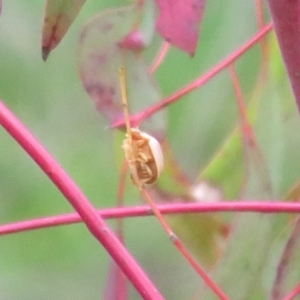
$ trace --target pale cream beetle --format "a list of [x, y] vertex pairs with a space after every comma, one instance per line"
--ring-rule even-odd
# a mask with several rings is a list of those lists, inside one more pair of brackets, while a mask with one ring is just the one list
[[125, 153], [125, 157], [127, 161], [133, 182], [141, 189], [143, 185], [148, 185], [153, 184], [157, 180], [163, 169], [164, 162], [161, 147], [158, 141], [153, 137], [137, 128], [131, 128], [129, 118], [129, 116], [126, 87], [126, 76], [124, 67], [120, 67], [119, 71], [120, 73], [121, 93], [127, 132], [122, 147]]

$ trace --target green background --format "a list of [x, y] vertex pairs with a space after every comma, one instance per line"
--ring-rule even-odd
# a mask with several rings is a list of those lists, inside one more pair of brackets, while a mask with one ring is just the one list
[[[81, 84], [76, 64], [76, 48], [80, 31], [85, 22], [102, 10], [122, 5], [123, 1], [87, 1], [78, 17], [59, 46], [50, 55], [46, 63], [42, 61], [40, 45], [44, 8], [44, 1], [5, 1], [0, 19], [0, 97], [42, 143], [75, 181], [97, 208], [115, 206], [119, 179], [119, 165], [116, 158], [122, 155], [121, 148], [115, 143], [115, 130], [107, 129], [108, 124], [96, 110]], [[106, 283], [107, 271], [110, 261], [108, 255], [83, 225], [72, 225], [0, 237], [0, 298], [5, 300], [48, 299], [101, 299]], [[193, 180], [209, 162], [239, 121], [237, 106], [229, 72], [225, 70], [202, 88], [190, 94], [167, 109], [168, 117], [167, 135], [178, 162]], [[155, 75], [164, 98], [192, 81], [235, 50], [257, 32], [254, 1], [233, 0], [224, 5], [214, 1], [208, 1], [198, 49], [194, 59], [179, 50], [173, 48]], [[272, 61], [272, 81], [266, 84], [264, 92], [260, 97], [264, 98], [258, 116], [257, 131], [268, 166], [276, 197], [282, 197], [300, 176], [297, 148], [300, 144], [299, 121], [289, 86], [283, 70], [278, 50], [270, 54]], [[0, 130], [0, 223], [4, 223], [73, 211], [69, 204], [32, 160], [4, 130]], [[199, 290], [201, 281], [174, 248], [155, 219], [149, 217], [125, 220], [126, 245], [167, 299], [191, 299]], [[259, 47], [254, 47], [236, 65], [246, 100], [252, 96], [260, 59]], [[141, 204], [138, 192], [129, 184], [126, 191], [126, 204]], [[130, 299], [141, 299], [132, 289]]]

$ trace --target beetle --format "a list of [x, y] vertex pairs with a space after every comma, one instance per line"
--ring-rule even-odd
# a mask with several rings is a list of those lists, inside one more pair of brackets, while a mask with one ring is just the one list
[[[128, 163], [130, 172], [134, 183], [140, 187], [143, 185], [150, 185], [154, 183], [158, 178], [162, 172], [164, 163], [162, 151], [159, 142], [153, 137], [145, 132], [141, 131], [137, 128], [130, 128], [131, 134], [126, 133], [126, 138], [124, 139], [122, 147], [125, 153], [125, 157]], [[137, 178], [139, 182], [135, 182], [135, 178]]]
[[128, 164], [132, 180], [140, 189], [145, 185], [151, 185], [157, 180], [163, 169], [164, 162], [163, 155], [159, 142], [152, 136], [136, 128], [131, 128], [129, 118], [126, 85], [126, 76], [124, 66], [119, 68], [121, 87], [122, 102], [124, 111], [124, 116], [126, 124], [126, 129], [127, 133], [123, 142], [122, 147], [125, 153], [125, 157]]

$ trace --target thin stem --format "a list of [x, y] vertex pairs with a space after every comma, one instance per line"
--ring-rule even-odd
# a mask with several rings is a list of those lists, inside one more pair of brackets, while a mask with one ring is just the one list
[[[133, 120], [138, 123], [148, 118], [159, 111], [171, 104], [177, 101], [186, 95], [198, 88], [202, 86], [235, 61], [240, 57], [266, 35], [273, 27], [272, 23], [270, 23], [261, 30], [252, 38], [228, 57], [209, 70], [209, 71], [194, 81], [186, 86], [182, 88], [177, 92], [170, 96], [164, 100], [150, 107], [145, 111], [141, 112], [138, 114], [131, 116], [131, 120]], [[124, 120], [120, 120], [111, 125], [112, 129], [113, 128], [124, 126]]]
[[152, 65], [149, 69], [149, 73], [151, 74], [155, 72], [161, 64], [166, 56], [170, 48], [170, 44], [169, 43], [165, 41], [162, 46], [157, 56], [152, 64]]
[[235, 91], [237, 103], [239, 111], [241, 123], [240, 125], [242, 134], [243, 149], [244, 157], [244, 167], [245, 169], [244, 176], [240, 191], [240, 195], [244, 195], [248, 180], [250, 175], [250, 171], [251, 157], [250, 153], [256, 149], [258, 150], [258, 146], [256, 140], [255, 135], [252, 129], [249, 119], [248, 120], [247, 108], [239, 81], [238, 76], [235, 69], [234, 64], [230, 64], [229, 68], [233, 85]]
[[273, 285], [271, 293], [272, 297], [272, 300], [278, 300], [283, 299], [283, 295], [284, 287], [286, 282], [286, 278], [290, 269], [294, 263], [296, 249], [297, 249], [300, 232], [300, 217], [298, 217], [296, 221], [293, 229], [285, 246], [277, 267], [276, 277]]
[[156, 288], [138, 264], [114, 234], [86, 197], [65, 171], [60, 166], [47, 151], [31, 133], [9, 110], [0, 100], [0, 123], [38, 165], [66, 198], [78, 213], [86, 225], [89, 230], [104, 247], [120, 267], [144, 299], [163, 299], [163, 296], [158, 292]]
[[295, 298], [296, 296], [300, 294], [300, 284], [296, 286], [288, 295], [283, 298], [283, 300], [291, 300]]
[[[277, 213], [300, 213], [300, 203], [296, 202], [281, 202], [275, 199], [271, 202], [260, 202], [259, 199], [255, 201], [243, 202], [238, 201], [234, 202], [206, 203], [180, 203], [157, 205], [158, 210], [163, 214], [203, 213], [222, 212], [235, 212], [272, 214]], [[73, 224], [82, 222], [82, 218], [78, 214], [75, 213], [71, 214], [67, 214], [33, 219], [7, 224], [0, 225], [0, 236], [32, 230]], [[96, 212], [104, 219], [141, 217], [153, 215], [153, 212], [149, 206], [143, 205], [145, 206], [139, 206], [116, 208], [102, 209]]]
[[[118, 265], [113, 261], [111, 261], [108, 273], [104, 295], [103, 299], [107, 299], [124, 300], [128, 299], [127, 277], [126, 277]], [[128, 166], [127, 161], [126, 163], [125, 159], [122, 165], [120, 176], [119, 185], [117, 196], [117, 202], [116, 206], [119, 208], [124, 207], [124, 198], [125, 184]], [[122, 218], [116, 218], [116, 233], [121, 243], [125, 245], [124, 234], [124, 227], [123, 223], [124, 219]]]
[[248, 119], [247, 110], [247, 106], [246, 106], [242, 91], [237, 74], [233, 63], [229, 67], [230, 72], [236, 96], [237, 103], [240, 115], [241, 121], [241, 126], [244, 138], [245, 138], [246, 144], [248, 144], [248, 146], [256, 146], [256, 142], [255, 135], [253, 131], [250, 123]]
[[190, 264], [196, 271], [201, 277], [203, 280], [212, 290], [219, 298], [220, 299], [225, 300], [229, 300], [229, 298], [222, 290], [212, 279], [202, 267], [197, 263], [186, 249], [178, 238], [173, 241], [174, 244], [177, 248], [189, 262]]
[[187, 260], [194, 269], [201, 277], [206, 284], [211, 288], [220, 299], [225, 300], [230, 300], [226, 295], [210, 277], [206, 272], [197, 262], [186, 249], [182, 243], [172, 230], [168, 224], [163, 217], [155, 202], [154, 202], [146, 189], [142, 188], [141, 191], [142, 194], [151, 208], [154, 214], [157, 218], [163, 227], [172, 242], [180, 252]]
[[120, 67], [119, 70], [120, 80], [121, 96], [123, 108], [124, 115], [126, 127], [126, 129], [128, 136], [129, 139], [132, 140], [132, 136], [130, 122], [130, 117], [128, 105], [127, 88], [126, 75], [126, 71], [124, 67]]
[[[263, 1], [261, 0], [257, 0], [255, 1], [256, 7], [256, 13], [258, 26], [259, 30], [262, 30], [264, 28], [265, 24], [265, 22], [263, 10]], [[261, 63], [261, 70], [263, 78], [264, 78], [266, 71], [266, 65], [268, 54], [268, 47], [266, 39], [262, 39], [260, 43], [261, 47], [262, 62]]]
[[251, 172], [249, 166], [254, 164], [255, 168], [257, 171], [255, 176], [260, 178], [260, 183], [265, 192], [265, 193], [269, 198], [272, 193], [272, 189], [271, 184], [266, 166], [266, 162], [263, 153], [260, 148], [258, 143], [254, 132], [249, 120], [248, 115], [247, 109], [242, 91], [237, 74], [235, 68], [232, 63], [229, 67], [233, 84], [235, 90], [237, 102], [241, 119], [241, 127], [242, 133], [243, 147], [245, 158], [245, 178], [243, 186], [246, 187], [247, 178], [249, 178]]
[[[261, 202], [259, 199], [255, 201], [243, 202], [238, 201], [234, 202], [206, 203], [175, 203], [171, 204], [157, 205], [158, 210], [163, 214], [203, 213], [222, 212], [235, 212], [272, 214], [277, 213], [300, 213], [300, 203], [296, 202], [281, 202], [275, 199], [271, 202]], [[0, 236], [32, 230], [40, 229], [73, 224], [82, 222], [82, 218], [76, 213], [68, 214], [32, 219], [8, 224], [0, 225]], [[149, 206], [143, 205], [145, 206], [139, 206], [116, 208], [103, 209], [96, 211], [100, 216], [105, 219], [141, 217], [153, 215], [153, 212]]]
[[[128, 163], [124, 160], [121, 171], [119, 185], [117, 197], [117, 207], [120, 208], [124, 207], [124, 198], [125, 184], [128, 167]], [[121, 242], [124, 243], [123, 221], [123, 219], [121, 218], [117, 218], [117, 234]]]
[[141, 192], [147, 202], [151, 208], [154, 214], [157, 218], [169, 236], [171, 240], [173, 239], [177, 239], [176, 235], [173, 232], [163, 217], [157, 206], [149, 194], [148, 191], [143, 188], [141, 188]]
[[263, 10], [263, 5], [262, 0], [256, 0], [255, 3], [256, 8], [256, 12], [258, 27], [260, 30], [264, 27], [265, 23], [264, 21]]

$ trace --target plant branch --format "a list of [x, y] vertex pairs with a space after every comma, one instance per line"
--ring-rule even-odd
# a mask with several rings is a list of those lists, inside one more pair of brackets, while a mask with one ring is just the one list
[[298, 242], [300, 234], [300, 217], [298, 217], [296, 221], [293, 229], [285, 246], [277, 267], [276, 277], [273, 285], [271, 293], [272, 297], [271, 300], [278, 300], [283, 299], [283, 293], [286, 281], [287, 275], [295, 261], [294, 260], [295, 253], [297, 249]]
[[296, 286], [288, 295], [283, 298], [283, 300], [291, 300], [296, 299], [295, 297], [300, 294], [300, 284]]
[[149, 73], [151, 74], [155, 72], [161, 64], [166, 56], [170, 48], [170, 44], [168, 42], [164, 42], [157, 56], [152, 64], [152, 65], [149, 69]]
[[145, 299], [163, 299], [159, 292], [138, 264], [114, 234], [86, 197], [75, 183], [24, 125], [19, 121], [17, 117], [13, 115], [7, 107], [0, 100], [0, 123], [38, 165], [67, 199], [77, 212], [89, 230], [106, 249], [142, 296]]
[[206, 272], [198, 263], [187, 250], [178, 237], [177, 237], [163, 217], [162, 214], [146, 189], [142, 188], [141, 193], [143, 194], [144, 198], [150, 206], [152, 211], [159, 221], [168, 235], [171, 241], [180, 252], [186, 259], [193, 268], [200, 276], [203, 280], [211, 289], [219, 299], [224, 300], [230, 300], [227, 296], [223, 291], [212, 279]]
[[[175, 102], [196, 89], [202, 86], [235, 61], [240, 57], [260, 40], [272, 29], [273, 25], [270, 23], [257, 33], [254, 37], [249, 40], [232, 54], [219, 63], [211, 69], [206, 73], [191, 83], [181, 89], [161, 102], [158, 103], [150, 107], [145, 111], [139, 113], [130, 117], [130, 121], [134, 123], [134, 122], [139, 123], [148, 118], [162, 109]], [[111, 128], [124, 127], [124, 120], [120, 120], [112, 124]]]
[[[277, 213], [300, 213], [300, 203], [296, 202], [277, 202], [275, 199], [274, 202], [261, 202], [257, 201], [245, 201], [209, 203], [180, 203], [157, 205], [157, 207], [162, 214], [172, 214], [195, 213], [229, 212], [241, 212], [270, 214]], [[68, 214], [39, 218], [8, 224], [4, 224], [0, 226], [0, 235], [6, 235], [25, 231], [73, 224], [82, 222], [81, 217], [75, 213]], [[152, 209], [147, 205], [140, 206], [103, 209], [96, 211], [104, 219], [139, 217], [154, 215]]]

